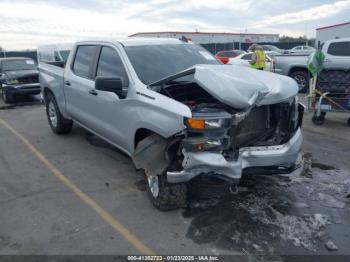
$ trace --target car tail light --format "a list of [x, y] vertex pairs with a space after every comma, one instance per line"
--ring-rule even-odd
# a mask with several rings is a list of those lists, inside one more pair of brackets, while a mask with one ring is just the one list
[[222, 57], [221, 60], [224, 64], [227, 64], [229, 62], [229, 58], [225, 57]]

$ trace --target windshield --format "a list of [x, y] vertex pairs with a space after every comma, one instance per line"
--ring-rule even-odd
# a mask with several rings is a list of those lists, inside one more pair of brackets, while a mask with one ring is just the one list
[[133, 46], [126, 46], [125, 50], [140, 80], [147, 85], [180, 72], [197, 64], [221, 64], [215, 57], [202, 47], [191, 44], [170, 44], [168, 45], [155, 45]]
[[2, 71], [8, 71], [25, 70], [31, 70], [36, 69], [36, 67], [34, 61], [30, 59], [20, 59], [16, 60], [11, 60], [3, 61], [2, 64]]

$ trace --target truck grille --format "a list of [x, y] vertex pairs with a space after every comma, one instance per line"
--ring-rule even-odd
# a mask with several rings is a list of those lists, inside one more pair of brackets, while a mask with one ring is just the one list
[[279, 104], [263, 106], [253, 108], [247, 117], [236, 126], [232, 128], [230, 133], [232, 144], [232, 149], [238, 149], [242, 147], [253, 146], [265, 146], [282, 144], [288, 141], [294, 133], [296, 124], [295, 126], [292, 122], [294, 121], [292, 116], [294, 112], [294, 103], [281, 103]]
[[29, 76], [18, 78], [19, 83], [22, 84], [38, 83], [39, 81], [38, 75], [31, 75], [33, 76]]

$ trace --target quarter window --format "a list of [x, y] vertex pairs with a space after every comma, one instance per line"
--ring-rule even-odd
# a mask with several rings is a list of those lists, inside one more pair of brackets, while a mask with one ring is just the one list
[[350, 56], [350, 43], [349, 41], [347, 42], [335, 42], [330, 44], [328, 50], [328, 54], [336, 56]]
[[108, 47], [103, 47], [100, 56], [97, 68], [97, 72], [96, 76], [100, 76], [117, 78], [121, 78], [123, 85], [124, 86], [128, 86], [128, 79], [127, 74], [120, 57], [116, 51], [112, 48]]
[[73, 66], [73, 70], [76, 75], [86, 78], [90, 78], [90, 71], [92, 67], [93, 62], [96, 50], [96, 46], [89, 46], [85, 45], [87, 46], [79, 46], [77, 50]]

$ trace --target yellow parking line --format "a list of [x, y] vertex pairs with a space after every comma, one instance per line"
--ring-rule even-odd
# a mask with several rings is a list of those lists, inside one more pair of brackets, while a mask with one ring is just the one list
[[84, 202], [89, 206], [119, 233], [137, 250], [143, 254], [148, 255], [152, 255], [156, 253], [149, 248], [116, 219], [110, 214], [96, 203], [95, 201], [82, 191], [56, 168], [45, 156], [41, 153], [22, 135], [6, 122], [0, 118], [0, 123], [4, 126], [23, 142], [27, 147], [47, 168], [62, 182], [72, 191]]

